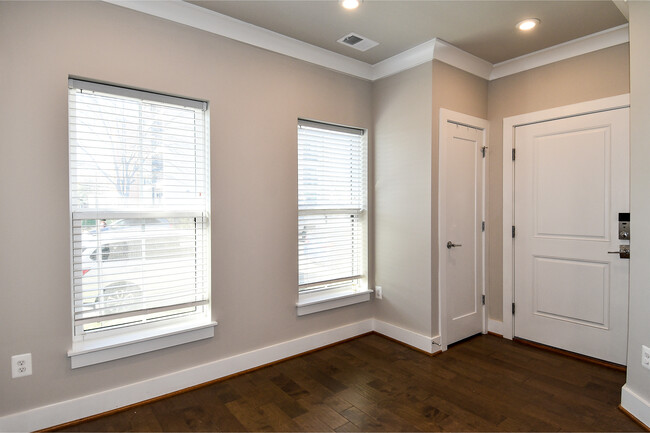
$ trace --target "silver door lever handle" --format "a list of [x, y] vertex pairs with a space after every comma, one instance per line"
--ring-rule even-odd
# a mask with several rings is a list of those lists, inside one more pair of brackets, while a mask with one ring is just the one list
[[618, 251], [608, 251], [608, 254], [619, 254], [619, 257], [623, 259], [629, 259], [630, 257], [630, 249], [629, 245], [620, 245]]
[[450, 249], [454, 247], [459, 247], [463, 245], [461, 244], [455, 244], [450, 241], [448, 241], [446, 245], [448, 249]]

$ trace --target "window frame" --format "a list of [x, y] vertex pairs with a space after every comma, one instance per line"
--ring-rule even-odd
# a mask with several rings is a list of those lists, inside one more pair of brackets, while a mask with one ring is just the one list
[[[136, 210], [115, 208], [97, 209], [88, 210], [74, 207], [73, 190], [73, 173], [79, 163], [73, 161], [72, 145], [79, 146], [71, 129], [68, 145], [70, 162], [69, 171], [70, 247], [72, 346], [68, 353], [73, 368], [81, 367], [202, 339], [213, 337], [216, 324], [211, 318], [211, 282], [210, 233], [211, 229], [210, 206], [210, 151], [209, 106], [207, 101], [203, 101], [70, 77], [68, 81], [69, 94], [77, 90], [95, 92], [106, 94], [119, 98], [127, 98], [140, 100], [137, 104], [151, 102], [187, 107], [203, 112], [202, 139], [203, 153], [202, 168], [205, 172], [200, 209], [195, 206], [191, 209], [181, 211], [169, 209], [143, 209], [136, 205]], [[73, 223], [82, 219], [102, 219], [131, 218], [143, 220], [153, 218], [175, 218], [202, 218], [200, 223], [195, 219], [194, 224], [201, 224], [201, 252], [197, 249], [194, 255], [196, 261], [201, 258], [204, 265], [202, 269], [205, 280], [201, 291], [205, 297], [197, 311], [189, 314], [166, 318], [112, 329], [104, 329], [98, 332], [79, 332], [81, 325], [75, 322], [75, 285], [74, 254], [75, 232]], [[71, 128], [72, 114], [77, 108], [69, 101], [68, 127]], [[136, 234], [136, 238], [144, 244], [149, 240]], [[99, 232], [97, 232], [98, 243], [111, 242], [110, 240], [102, 241]]]
[[[325, 133], [336, 132], [360, 136], [360, 149], [362, 185], [360, 191], [354, 191], [361, 194], [363, 198], [359, 209], [353, 210], [349, 207], [332, 208], [319, 210], [307, 209], [301, 209], [300, 200], [301, 181], [299, 174], [298, 185], [298, 253], [299, 258], [298, 263], [298, 290], [297, 315], [300, 316], [368, 301], [372, 292], [368, 287], [368, 174], [368, 130], [300, 118], [299, 117], [297, 131], [298, 153], [298, 173], [301, 169], [300, 144], [301, 126], [309, 128], [313, 131], [321, 130]], [[356, 217], [361, 230], [360, 263], [360, 274], [331, 280], [333, 287], [318, 287], [325, 285], [319, 282], [314, 283], [300, 284], [300, 239], [302, 227], [301, 217], [308, 215], [348, 215]], [[336, 286], [337, 280], [348, 281], [355, 278], [359, 280], [356, 286]], [[309, 286], [301, 290], [301, 286]]]

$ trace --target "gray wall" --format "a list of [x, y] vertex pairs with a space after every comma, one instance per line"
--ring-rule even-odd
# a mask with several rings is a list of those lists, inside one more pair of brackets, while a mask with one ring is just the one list
[[[200, 31], [101, 2], [0, 2], [0, 175], [0, 319], [0, 359], [6, 367], [0, 368], [0, 416], [132, 383], [371, 317], [372, 302], [297, 318], [295, 308], [297, 297], [297, 176], [296, 121], [299, 116], [367, 128], [371, 127], [371, 83]], [[207, 100], [211, 102], [212, 244], [213, 317], [219, 321], [215, 338], [72, 371], [66, 353], [71, 345], [67, 107], [67, 84], [68, 74]], [[7, 361], [12, 354], [32, 352], [34, 375], [12, 381]]]
[[488, 181], [488, 282], [488, 295], [489, 317], [498, 320], [502, 320], [503, 289], [502, 284], [502, 226], [503, 184], [502, 180], [503, 160], [503, 119], [507, 117], [596, 99], [629, 93], [629, 44], [622, 44], [491, 81], [488, 86], [488, 119], [490, 124]]
[[631, 240], [629, 329], [628, 350], [627, 387], [647, 402], [650, 401], [650, 371], [641, 367], [641, 344], [650, 347], [650, 266], [650, 210], [650, 200], [648, 194], [650, 187], [650, 148], [648, 140], [650, 133], [650, 81], [648, 73], [650, 69], [650, 58], [648, 54], [648, 41], [650, 41], [650, 2], [630, 1], [631, 101], [631, 226], [633, 235]]
[[427, 336], [432, 336], [431, 319], [432, 280], [431, 269], [431, 188], [432, 170], [431, 166], [432, 146], [432, 62], [417, 67], [373, 83], [373, 121], [375, 161], [375, 282], [383, 288], [383, 299], [375, 301], [375, 317]]

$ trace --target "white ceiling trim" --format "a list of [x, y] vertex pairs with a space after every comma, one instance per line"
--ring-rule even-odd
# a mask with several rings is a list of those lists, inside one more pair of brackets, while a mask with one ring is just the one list
[[109, 3], [185, 25], [324, 67], [339, 72], [372, 81], [404, 71], [436, 59], [485, 79], [492, 80], [555, 62], [627, 42], [629, 41], [628, 24], [620, 26], [570, 41], [494, 65], [439, 39], [433, 39], [376, 64], [372, 65], [227, 16], [180, 0], [155, 1], [145, 0], [103, 0]]
[[434, 58], [434, 53], [437, 39], [433, 39], [373, 65], [368, 65], [371, 70], [371, 80], [375, 80], [396, 74], [405, 70], [410, 69], [430, 61]]
[[180, 0], [160, 1], [136, 0], [103, 0], [106, 2], [175, 22], [271, 51], [302, 60], [340, 72], [369, 80], [371, 79], [371, 68], [369, 64], [280, 34]]
[[434, 59], [438, 60], [478, 76], [485, 79], [489, 79], [493, 66], [492, 64], [482, 59], [464, 51], [442, 40], [438, 39], [436, 45], [434, 53]]
[[628, 24], [623, 25], [592, 34], [525, 55], [493, 65], [493, 69], [488, 80], [493, 80], [570, 58], [602, 49], [629, 42], [629, 34]]
[[488, 79], [492, 70], [492, 64], [486, 61], [464, 51], [438, 38], [433, 39], [371, 66], [372, 72], [372, 80], [380, 79], [412, 68], [436, 59], [473, 74], [485, 79]]

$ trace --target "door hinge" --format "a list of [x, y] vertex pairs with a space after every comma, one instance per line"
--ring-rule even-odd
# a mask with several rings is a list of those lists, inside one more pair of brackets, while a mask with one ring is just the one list
[[483, 146], [481, 149], [483, 159], [484, 157], [485, 159], [486, 153], [486, 152], [488, 148], [487, 146]]
[[482, 221], [481, 227], [481, 231], [484, 232], [485, 232], [486, 226], [486, 225], [485, 221]]
[[512, 306], [512, 315], [515, 315], [515, 304], [513, 301]]
[[512, 227], [512, 238], [516, 238], [515, 237], [516, 230], [514, 224]]
[[482, 305], [485, 305], [486, 299], [486, 295], [483, 294], [482, 297]]
[[512, 160], [515, 161], [516, 157], [516, 149], [513, 148], [512, 151]]

